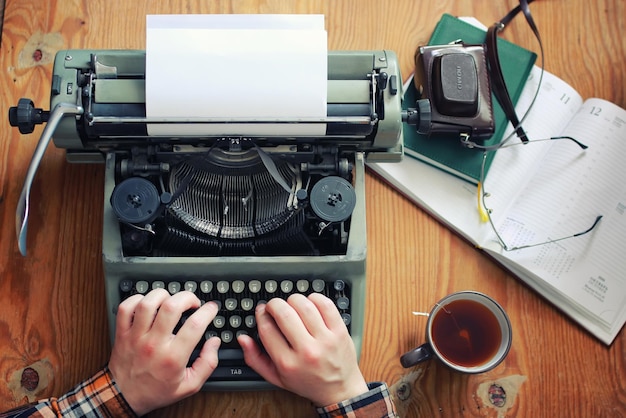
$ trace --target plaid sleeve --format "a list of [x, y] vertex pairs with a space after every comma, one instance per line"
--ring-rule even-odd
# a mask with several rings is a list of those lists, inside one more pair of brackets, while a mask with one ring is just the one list
[[369, 391], [354, 398], [321, 408], [317, 408], [317, 412], [321, 418], [339, 417], [354, 418], [371, 418], [369, 417], [391, 418], [398, 417], [387, 386], [384, 382], [368, 383]]
[[76, 418], [80, 417], [93, 418], [122, 418], [126, 417], [133, 418], [137, 416], [127, 403], [116, 385], [108, 368], [105, 368], [91, 378], [81, 383], [71, 391], [59, 398], [50, 398], [0, 415], [0, 417], [16, 418], [21, 417], [62, 418]]

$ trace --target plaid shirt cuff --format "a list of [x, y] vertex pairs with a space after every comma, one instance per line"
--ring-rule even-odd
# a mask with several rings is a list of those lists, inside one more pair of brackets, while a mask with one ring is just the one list
[[384, 382], [368, 383], [369, 391], [363, 394], [336, 404], [316, 409], [321, 418], [339, 417], [354, 418], [369, 418], [373, 417], [388, 418], [398, 417], [387, 386]]
[[119, 390], [108, 368], [106, 367], [90, 378], [84, 381], [62, 397], [47, 399], [0, 414], [0, 418], [8, 417], [13, 418], [29, 417], [46, 418], [55, 418], [59, 417], [70, 418], [84, 417], [89, 418], [137, 418], [136, 414], [128, 404]]
[[105, 368], [92, 377], [76, 387], [58, 400], [59, 409], [63, 417], [85, 417], [89, 418], [104, 417], [138, 417], [128, 404], [119, 390], [107, 366]]

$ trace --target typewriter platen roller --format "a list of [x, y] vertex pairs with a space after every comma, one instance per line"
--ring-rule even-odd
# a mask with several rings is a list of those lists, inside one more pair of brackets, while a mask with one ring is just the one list
[[[341, 279], [351, 288], [351, 312], [350, 333], [360, 353], [364, 317], [366, 238], [364, 181], [366, 161], [385, 162], [399, 161], [402, 155], [401, 79], [395, 54], [389, 51], [329, 51], [327, 116], [323, 118], [228, 120], [221, 118], [147, 118], [145, 102], [145, 52], [120, 50], [68, 50], [57, 53], [52, 79], [50, 112], [37, 108], [26, 98], [9, 111], [10, 123], [29, 134], [37, 123], [46, 123], [27, 176], [18, 209], [17, 231], [21, 253], [26, 252], [27, 213], [30, 185], [47, 144], [52, 138], [56, 146], [66, 150], [67, 161], [81, 163], [104, 162], [106, 168], [104, 191], [103, 257], [111, 336], [114, 331], [116, 306], [120, 303], [120, 286], [130, 279], [150, 283], [220, 280], [254, 281], [260, 278], [289, 279], [296, 276], [311, 281]], [[324, 123], [325, 136], [201, 135], [173, 137], [149, 136], [147, 126], [152, 123], [209, 124], [223, 127], [233, 123], [259, 124], [274, 123]], [[206, 389], [247, 389], [267, 387], [265, 381], [207, 381]]]

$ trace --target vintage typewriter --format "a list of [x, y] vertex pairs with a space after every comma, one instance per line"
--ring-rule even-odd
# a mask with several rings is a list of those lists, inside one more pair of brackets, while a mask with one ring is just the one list
[[327, 117], [317, 120], [249, 120], [249, 124], [276, 123], [325, 123], [326, 135], [313, 137], [249, 136], [216, 135], [167, 138], [148, 136], [147, 123], [186, 123], [229, 124], [226, 120], [162, 118], [158, 120], [146, 118], [145, 93], [146, 52], [121, 50], [62, 50], [56, 55], [52, 79], [50, 112], [35, 107], [31, 100], [23, 99], [9, 111], [10, 122], [24, 134], [32, 132], [35, 124], [46, 123], [29, 170], [18, 209], [17, 231], [21, 253], [26, 252], [27, 209], [31, 184], [45, 148], [52, 138], [57, 147], [65, 149], [68, 162], [82, 163], [102, 162], [105, 166], [103, 240], [102, 247], [110, 331], [114, 335], [116, 306], [127, 296], [162, 287], [173, 293], [183, 290], [193, 291], [202, 301], [216, 300], [222, 308], [205, 335], [221, 337], [220, 365], [205, 385], [205, 389], [218, 390], [256, 389], [271, 387], [245, 365], [236, 341], [237, 333], [255, 334], [254, 308], [259, 302], [296, 293], [321, 292], [334, 300], [360, 353], [364, 319], [367, 244], [364, 187], [364, 162], [398, 162], [402, 154], [401, 78], [395, 54], [389, 51], [329, 51]]

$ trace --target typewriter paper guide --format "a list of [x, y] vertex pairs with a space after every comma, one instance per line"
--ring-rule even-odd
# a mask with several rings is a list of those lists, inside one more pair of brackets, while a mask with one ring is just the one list
[[[256, 119], [313, 118], [325, 119], [327, 110], [327, 36], [322, 15], [152, 15], [147, 18], [146, 78], [146, 111], [148, 117], [215, 118], [243, 119], [248, 121]], [[206, 125], [154, 124], [148, 126], [148, 133], [152, 136], [259, 135], [280, 136], [325, 135], [326, 124], [228, 124]]]

